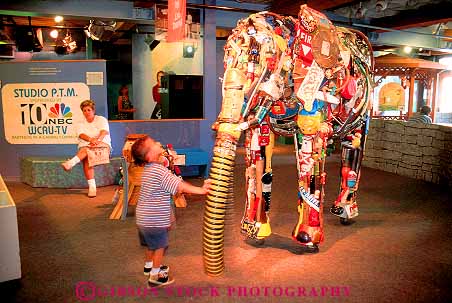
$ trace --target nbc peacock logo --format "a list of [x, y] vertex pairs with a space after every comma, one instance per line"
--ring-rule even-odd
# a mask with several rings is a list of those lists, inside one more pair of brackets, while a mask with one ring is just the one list
[[70, 107], [65, 105], [64, 103], [56, 103], [55, 105], [50, 108], [50, 112], [48, 114], [49, 117], [52, 118], [71, 118], [73, 114], [72, 113]]

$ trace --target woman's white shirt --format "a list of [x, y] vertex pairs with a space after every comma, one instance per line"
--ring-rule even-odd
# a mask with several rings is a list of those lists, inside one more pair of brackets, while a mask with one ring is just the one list
[[80, 123], [79, 123], [77, 127], [78, 147], [79, 148], [89, 145], [89, 142], [84, 140], [80, 138], [80, 134], [84, 134], [90, 137], [94, 137], [98, 136], [101, 130], [105, 130], [109, 133], [103, 138], [102, 142], [103, 142], [109, 145], [111, 150], [111, 140], [108, 121], [107, 119], [101, 116], [95, 115], [93, 121], [89, 122], [85, 119]]

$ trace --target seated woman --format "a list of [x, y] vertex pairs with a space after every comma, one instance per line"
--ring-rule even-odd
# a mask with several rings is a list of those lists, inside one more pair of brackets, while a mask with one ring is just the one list
[[92, 147], [102, 148], [97, 150], [97, 152], [101, 151], [104, 156], [106, 152], [109, 157], [111, 146], [111, 138], [109, 134], [109, 129], [108, 120], [101, 116], [95, 115], [95, 102], [91, 100], [86, 100], [79, 104], [85, 119], [77, 126], [78, 146], [78, 151], [76, 155], [66, 162], [62, 163], [62, 167], [67, 171], [71, 170], [77, 163], [82, 162], [84, 173], [88, 183], [89, 188], [88, 193], [88, 197], [96, 197], [96, 185], [94, 177], [94, 166], [90, 166], [89, 159], [94, 153]]
[[133, 114], [136, 110], [133, 106], [128, 93], [128, 89], [127, 85], [122, 85], [119, 90], [119, 94], [117, 102], [118, 108], [118, 119], [121, 120], [133, 120]]

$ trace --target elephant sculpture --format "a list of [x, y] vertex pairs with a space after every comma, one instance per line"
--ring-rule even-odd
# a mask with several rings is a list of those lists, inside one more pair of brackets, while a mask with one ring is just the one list
[[339, 195], [330, 208], [331, 213], [339, 217], [344, 225], [358, 215], [356, 193], [360, 177], [360, 168], [370, 116], [371, 103], [373, 59], [371, 46], [365, 35], [353, 29], [335, 27], [325, 15], [302, 4], [298, 18], [280, 16], [270, 12], [257, 13], [240, 20], [224, 46], [224, 76], [222, 80], [222, 109], [212, 128], [217, 132], [209, 176], [212, 180], [212, 186], [206, 198], [203, 226], [203, 251], [205, 272], [212, 276], [220, 275], [224, 269], [223, 235], [225, 214], [233, 201], [233, 178], [237, 144], [243, 132], [245, 137], [246, 190], [245, 209], [241, 224], [241, 231], [249, 238], [261, 241], [271, 234], [269, 213], [270, 209], [272, 176], [271, 159], [275, 136], [293, 137], [298, 173], [298, 196], [297, 207], [299, 216], [292, 233], [292, 238], [310, 252], [317, 252], [319, 243], [323, 240], [323, 216], [324, 188], [326, 177], [324, 166], [328, 144], [334, 138], [341, 140], [341, 182]]

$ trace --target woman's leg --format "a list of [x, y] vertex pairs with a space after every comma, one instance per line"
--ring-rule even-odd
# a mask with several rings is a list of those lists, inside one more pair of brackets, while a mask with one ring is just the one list
[[88, 197], [95, 197], [96, 195], [96, 185], [94, 177], [94, 167], [89, 167], [88, 160], [89, 159], [85, 156], [86, 157], [82, 160], [83, 164], [83, 168], [84, 172], [89, 188], [88, 193]]
[[85, 159], [86, 157], [87, 159], [87, 149], [89, 148], [85, 147], [81, 147], [83, 148], [80, 148], [76, 155], [81, 161]]
[[70, 170], [77, 164], [81, 161], [87, 158], [87, 147], [82, 147], [77, 153], [74, 157], [69, 160], [62, 163], [62, 166], [64, 170], [68, 171]]
[[94, 179], [94, 167], [89, 167], [88, 159], [86, 157], [82, 160], [84, 173], [87, 180]]

